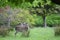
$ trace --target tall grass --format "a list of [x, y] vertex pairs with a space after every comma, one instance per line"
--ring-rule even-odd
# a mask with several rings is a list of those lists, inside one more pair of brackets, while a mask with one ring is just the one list
[[16, 36], [14, 35], [15, 31], [11, 32], [10, 31], [10, 35], [6, 37], [0, 37], [0, 40], [60, 40], [60, 35], [59, 37], [55, 37], [54, 35], [54, 31], [53, 28], [43, 28], [37, 27], [39, 28], [34, 28], [30, 30], [30, 36], [28, 37], [21, 37], [21, 33], [18, 33]]

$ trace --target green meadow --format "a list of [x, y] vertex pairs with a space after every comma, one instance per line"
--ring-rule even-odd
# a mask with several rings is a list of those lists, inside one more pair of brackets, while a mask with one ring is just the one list
[[54, 29], [53, 28], [49, 28], [48, 26], [48, 28], [44, 28], [38, 27], [39, 28], [34, 28], [30, 30], [30, 36], [28, 37], [21, 37], [21, 34], [23, 33], [18, 33], [16, 36], [14, 35], [15, 31], [11, 32], [10, 32], [9, 36], [4, 37], [0, 37], [0, 40], [60, 40], [60, 36], [55, 36], [54, 33]]

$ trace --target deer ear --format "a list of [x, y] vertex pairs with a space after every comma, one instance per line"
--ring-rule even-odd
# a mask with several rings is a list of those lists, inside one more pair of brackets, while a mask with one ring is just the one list
[[60, 0], [50, 0], [54, 3], [60, 5]]

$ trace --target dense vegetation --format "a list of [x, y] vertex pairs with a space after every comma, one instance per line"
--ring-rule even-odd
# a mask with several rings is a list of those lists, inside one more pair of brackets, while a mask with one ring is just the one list
[[[16, 15], [19, 15], [20, 14], [20, 16], [17, 17], [16, 19], [20, 19], [20, 16], [23, 16], [23, 20], [25, 16], [25, 20], [28, 20], [30, 24], [32, 24], [32, 25], [36, 25], [36, 26], [39, 25], [39, 26], [43, 26], [44, 25], [44, 26], [47, 26], [47, 25], [53, 26], [54, 24], [59, 24], [60, 23], [60, 16], [59, 15], [60, 15], [59, 13], [59, 8], [60, 8], [60, 6], [52, 3], [51, 0], [32, 0], [31, 2], [30, 0], [20, 0], [20, 1], [19, 0], [0, 0], [1, 4], [0, 4], [0, 7], [3, 7], [7, 5], [10, 5], [13, 9], [15, 7], [17, 8], [18, 7], [28, 10], [28, 11], [26, 11], [26, 13], [25, 13], [25, 10], [22, 11], [22, 13], [20, 11], [19, 14], [16, 14]], [[19, 20], [17, 20], [14, 22], [14, 24], [13, 24], [13, 22], [11, 23], [11, 25], [14, 25], [15, 24], [16, 25], [15, 23], [18, 23]], [[22, 10], [22, 9], [17, 9], [17, 12], [18, 10]], [[4, 21], [1, 21], [0, 24]], [[31, 16], [31, 17], [28, 17], [28, 16]], [[56, 15], [55, 13], [57, 13]], [[27, 15], [27, 17], [25, 15]], [[28, 17], [28, 19], [26, 19]], [[19, 4], [17, 5], [17, 4]], [[25, 14], [23, 15], [23, 14]], [[31, 14], [33, 14], [31, 15]], [[52, 17], [52, 16], [54, 16]], [[16, 10], [16, 9], [15, 10]], [[23, 14], [22, 13], [23, 13]], [[28, 13], [28, 14], [27, 14]], [[4, 15], [4, 14], [3, 14]], [[12, 15], [12, 14], [11, 14]], [[22, 14], [22, 15], [21, 15]], [[4, 19], [3, 20], [4, 20]], [[14, 20], [13, 20], [14, 21]], [[30, 22], [31, 21], [31, 22]]]
[[[11, 27], [11, 28], [15, 28], [17, 24], [23, 23], [22, 22], [25, 22], [28, 23], [30, 27], [32, 28], [32, 27], [47, 27], [48, 25], [49, 27], [56, 27], [56, 29], [54, 31], [56, 33], [55, 35], [59, 34], [60, 35], [60, 28], [59, 27], [60, 27], [60, 5], [55, 4], [53, 2], [51, 2], [51, 0], [0, 0], [0, 28], [1, 30], [0, 30], [0, 34], [4, 36], [6, 35], [10, 32], [10, 30], [12, 30], [12, 29], [9, 29]], [[46, 31], [49, 31], [49, 30], [46, 30]], [[6, 29], [4, 27], [6, 27]], [[49, 40], [48, 38], [47, 40]], [[9, 30], [7, 31], [7, 30]], [[46, 32], [44, 31], [44, 32]], [[4, 33], [2, 34], [2, 33]], [[39, 37], [41, 37], [39, 36]], [[1, 27], [2, 27], [2, 28]], [[33, 29], [34, 30], [34, 29]], [[40, 30], [40, 29], [39, 29]], [[9, 31], [9, 32], [8, 31]], [[33, 32], [33, 31], [32, 31]], [[37, 31], [36, 31], [37, 32]], [[39, 32], [40, 32], [40, 31]], [[38, 33], [37, 33], [38, 34]], [[51, 34], [52, 35], [52, 34]], [[34, 36], [34, 35], [33, 35]], [[43, 35], [44, 36], [44, 35]], [[45, 35], [46, 36], [46, 35]], [[33, 39], [32, 39], [33, 40]]]
[[32, 30], [31, 28], [30, 37], [26, 38], [27, 37], [21, 37], [21, 33], [18, 33], [15, 38], [14, 33], [15, 31], [10, 32], [9, 36], [5, 37], [0, 37], [0, 40], [60, 40], [60, 36], [56, 37], [54, 35], [54, 30], [51, 28], [33, 28]]

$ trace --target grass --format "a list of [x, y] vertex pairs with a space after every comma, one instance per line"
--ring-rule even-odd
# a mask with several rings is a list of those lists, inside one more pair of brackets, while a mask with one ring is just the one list
[[34, 28], [30, 30], [31, 32], [30, 33], [30, 37], [21, 37], [21, 33], [18, 33], [15, 38], [14, 32], [15, 33], [14, 31], [9, 33], [11, 34], [10, 35], [6, 37], [0, 37], [0, 40], [60, 40], [60, 36], [56, 36], [58, 37], [54, 36], [54, 32], [53, 28], [42, 28], [38, 27], [40, 28]]

